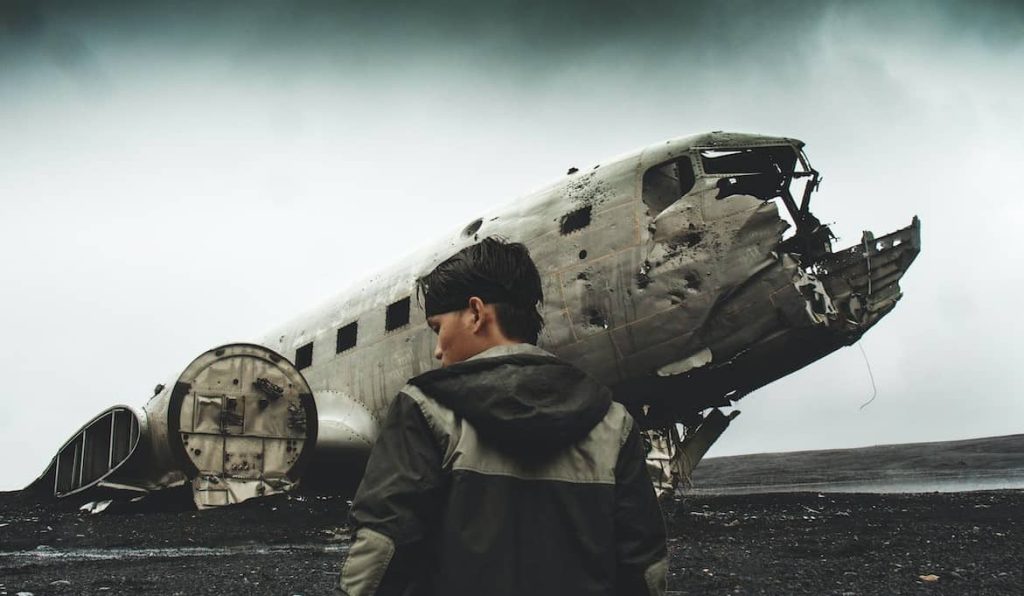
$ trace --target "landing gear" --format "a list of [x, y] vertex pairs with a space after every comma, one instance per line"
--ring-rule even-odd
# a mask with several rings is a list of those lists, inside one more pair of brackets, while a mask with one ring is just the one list
[[[733, 411], [727, 415], [717, 408], [713, 408], [704, 415], [683, 423], [644, 432], [649, 446], [647, 459], [649, 472], [656, 491], [661, 499], [672, 499], [680, 493], [692, 487], [692, 473], [710, 447], [721, 435], [735, 417], [739, 415], [740, 411]], [[681, 437], [679, 432], [680, 426], [684, 431]]]

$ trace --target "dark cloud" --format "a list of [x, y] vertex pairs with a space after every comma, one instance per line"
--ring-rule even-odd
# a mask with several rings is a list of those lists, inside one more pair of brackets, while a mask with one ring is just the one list
[[25, 54], [37, 56], [62, 73], [83, 91], [95, 94], [109, 92], [109, 81], [95, 54], [79, 33], [76, 25], [54, 27], [47, 6], [37, 2], [17, 0], [12, 1], [4, 0], [0, 6], [0, 56], [7, 56], [14, 60], [21, 60]]
[[30, 0], [4, 0], [0, 5], [0, 31], [21, 37], [31, 37], [39, 34], [45, 28], [45, 21], [40, 10], [38, 3]]
[[131, 33], [137, 43], [218, 45], [255, 42], [265, 51], [283, 51], [295, 45], [327, 51], [371, 46], [403, 53], [413, 47], [467, 47], [509, 60], [557, 56], [561, 54], [583, 55], [605, 46], [628, 45], [633, 52], [662, 52], [704, 59], [739, 56], [747, 60], [782, 60], [800, 49], [824, 18], [867, 21], [895, 35], [926, 25], [942, 31], [951, 40], [976, 39], [991, 43], [1017, 42], [1024, 23], [1024, 4], [1008, 0], [931, 2], [923, 0], [894, 4], [886, 2], [849, 3], [837, 0], [813, 3], [794, 0], [763, 2], [752, 0], [682, 2], [663, 0], [629, 3], [607, 0], [548, 1], [544, 0], [464, 0], [380, 2], [308, 0], [295, 2], [257, 1], [232, 5], [203, 2], [150, 3], [138, 2], [6, 2], [2, 15], [10, 30], [26, 33], [37, 31], [45, 22], [54, 21], [66, 27], [118, 28]]
[[627, 39], [646, 48], [684, 48], [698, 45], [736, 51], [748, 47], [774, 47], [782, 51], [799, 46], [803, 37], [825, 16], [847, 16], [896, 25], [918, 21], [933, 22], [957, 36], [1018, 39], [1024, 8], [1019, 2], [995, 0], [987, 2], [948, 1], [942, 2], [923, 1], [898, 3], [881, 2], [853, 3], [835, 0], [813, 3], [796, 0], [769, 2], [750, 0], [681, 2], [676, 0], [651, 0], [626, 4], [618, 0], [579, 0], [559, 3], [542, 0], [449, 0], [438, 2], [331, 2], [308, 0], [278, 10], [291, 19], [277, 21], [284, 29], [316, 22], [377, 34], [405, 34], [413, 36], [432, 36], [437, 43], [492, 42], [497, 46], [514, 47], [527, 52], [578, 51]]
[[[916, 52], [930, 52], [937, 42], [949, 47], [977, 44], [990, 49], [1019, 42], [1024, 25], [1024, 4], [1011, 2], [915, 1], [893, 5], [879, 1], [868, 3], [735, 0], [731, 2], [651, 0], [634, 4], [607, 0], [553, 2], [537, 0], [356, 2], [256, 0], [238, 4], [198, 2], [6, 2], [3, 11], [4, 33], [0, 35], [0, 62], [20, 73], [41, 62], [56, 68], [81, 89], [108, 91], [139, 72], [119, 69], [127, 59], [156, 68], [220, 68], [225, 76], [241, 73], [274, 86], [290, 86], [303, 79], [341, 78], [358, 84], [404, 85], [404, 78], [437, 76], [441, 72], [467, 75], [488, 86], [545, 88], [577, 85], [581, 93], [594, 93], [610, 86], [635, 86], [640, 93], [705, 84], [732, 84], [747, 92], [767, 83], [782, 86], [801, 85], [807, 71], [822, 64], [822, 47], [840, 45], [844, 31], [861, 31]], [[585, 72], [588, 84], [573, 82]]]

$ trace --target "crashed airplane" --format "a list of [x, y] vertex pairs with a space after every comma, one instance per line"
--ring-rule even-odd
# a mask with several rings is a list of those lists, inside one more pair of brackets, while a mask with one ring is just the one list
[[565, 177], [503, 209], [471, 221], [430, 249], [347, 291], [320, 308], [254, 341], [213, 347], [163, 384], [140, 410], [122, 404], [101, 413], [69, 438], [34, 485], [58, 498], [113, 493], [134, 495], [189, 483], [197, 507], [219, 506], [292, 489], [299, 483], [356, 483], [391, 399], [409, 378], [435, 367], [434, 337], [414, 296], [414, 280], [463, 247], [491, 234], [527, 244], [543, 277], [545, 326], [539, 344], [605, 383], [648, 432], [651, 475], [663, 490], [686, 484], [695, 465], [738, 413], [721, 411], [754, 390], [854, 342], [894, 308], [902, 294], [898, 283], [920, 250], [920, 221], [879, 238], [866, 231], [858, 244], [835, 252], [830, 231], [809, 209], [821, 177], [808, 161], [801, 141], [789, 138], [715, 132], [662, 142], [584, 170], [570, 169]]

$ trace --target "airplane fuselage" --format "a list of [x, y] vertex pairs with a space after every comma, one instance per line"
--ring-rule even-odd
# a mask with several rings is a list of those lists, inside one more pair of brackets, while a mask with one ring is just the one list
[[[877, 239], [866, 232], [861, 244], [833, 253], [830, 233], [808, 209], [818, 178], [795, 139], [718, 132], [666, 141], [568, 174], [559, 181], [465, 224], [437, 244], [360, 283], [324, 305], [268, 333], [253, 344], [224, 345], [199, 357], [172, 383], [156, 392], [133, 427], [125, 408], [101, 414], [61, 448], [53, 467], [55, 495], [71, 494], [116, 476], [115, 471], [146, 468], [123, 465], [138, 450], [161, 474], [120, 474], [151, 488], [191, 478], [200, 504], [230, 503], [288, 486], [299, 478], [358, 473], [391, 402], [408, 379], [440, 365], [434, 358], [434, 338], [415, 293], [415, 280], [465, 246], [492, 235], [527, 245], [544, 282], [542, 347], [567, 360], [609, 386], [643, 426], [663, 438], [662, 468], [679, 481], [729, 422], [716, 409], [855, 340], [892, 309], [901, 295], [898, 281], [919, 251], [919, 223]], [[109, 428], [107, 465], [86, 465], [90, 447]], [[686, 455], [675, 425], [681, 423], [693, 450]], [[134, 449], [139, 436], [147, 450]]]

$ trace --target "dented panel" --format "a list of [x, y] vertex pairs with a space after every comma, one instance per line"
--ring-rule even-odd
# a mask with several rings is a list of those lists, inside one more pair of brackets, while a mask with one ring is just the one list
[[[194, 479], [193, 486], [197, 506], [220, 504], [223, 499], [233, 502], [253, 491], [263, 495], [285, 490], [297, 480], [304, 451], [313, 449], [317, 434], [316, 411], [311, 391], [303, 377], [291, 363], [277, 354], [259, 346], [235, 344], [208, 351], [187, 367], [175, 384], [176, 389], [167, 406], [171, 426], [170, 441], [182, 467]], [[266, 481], [269, 477], [275, 480], [270, 485]]]

